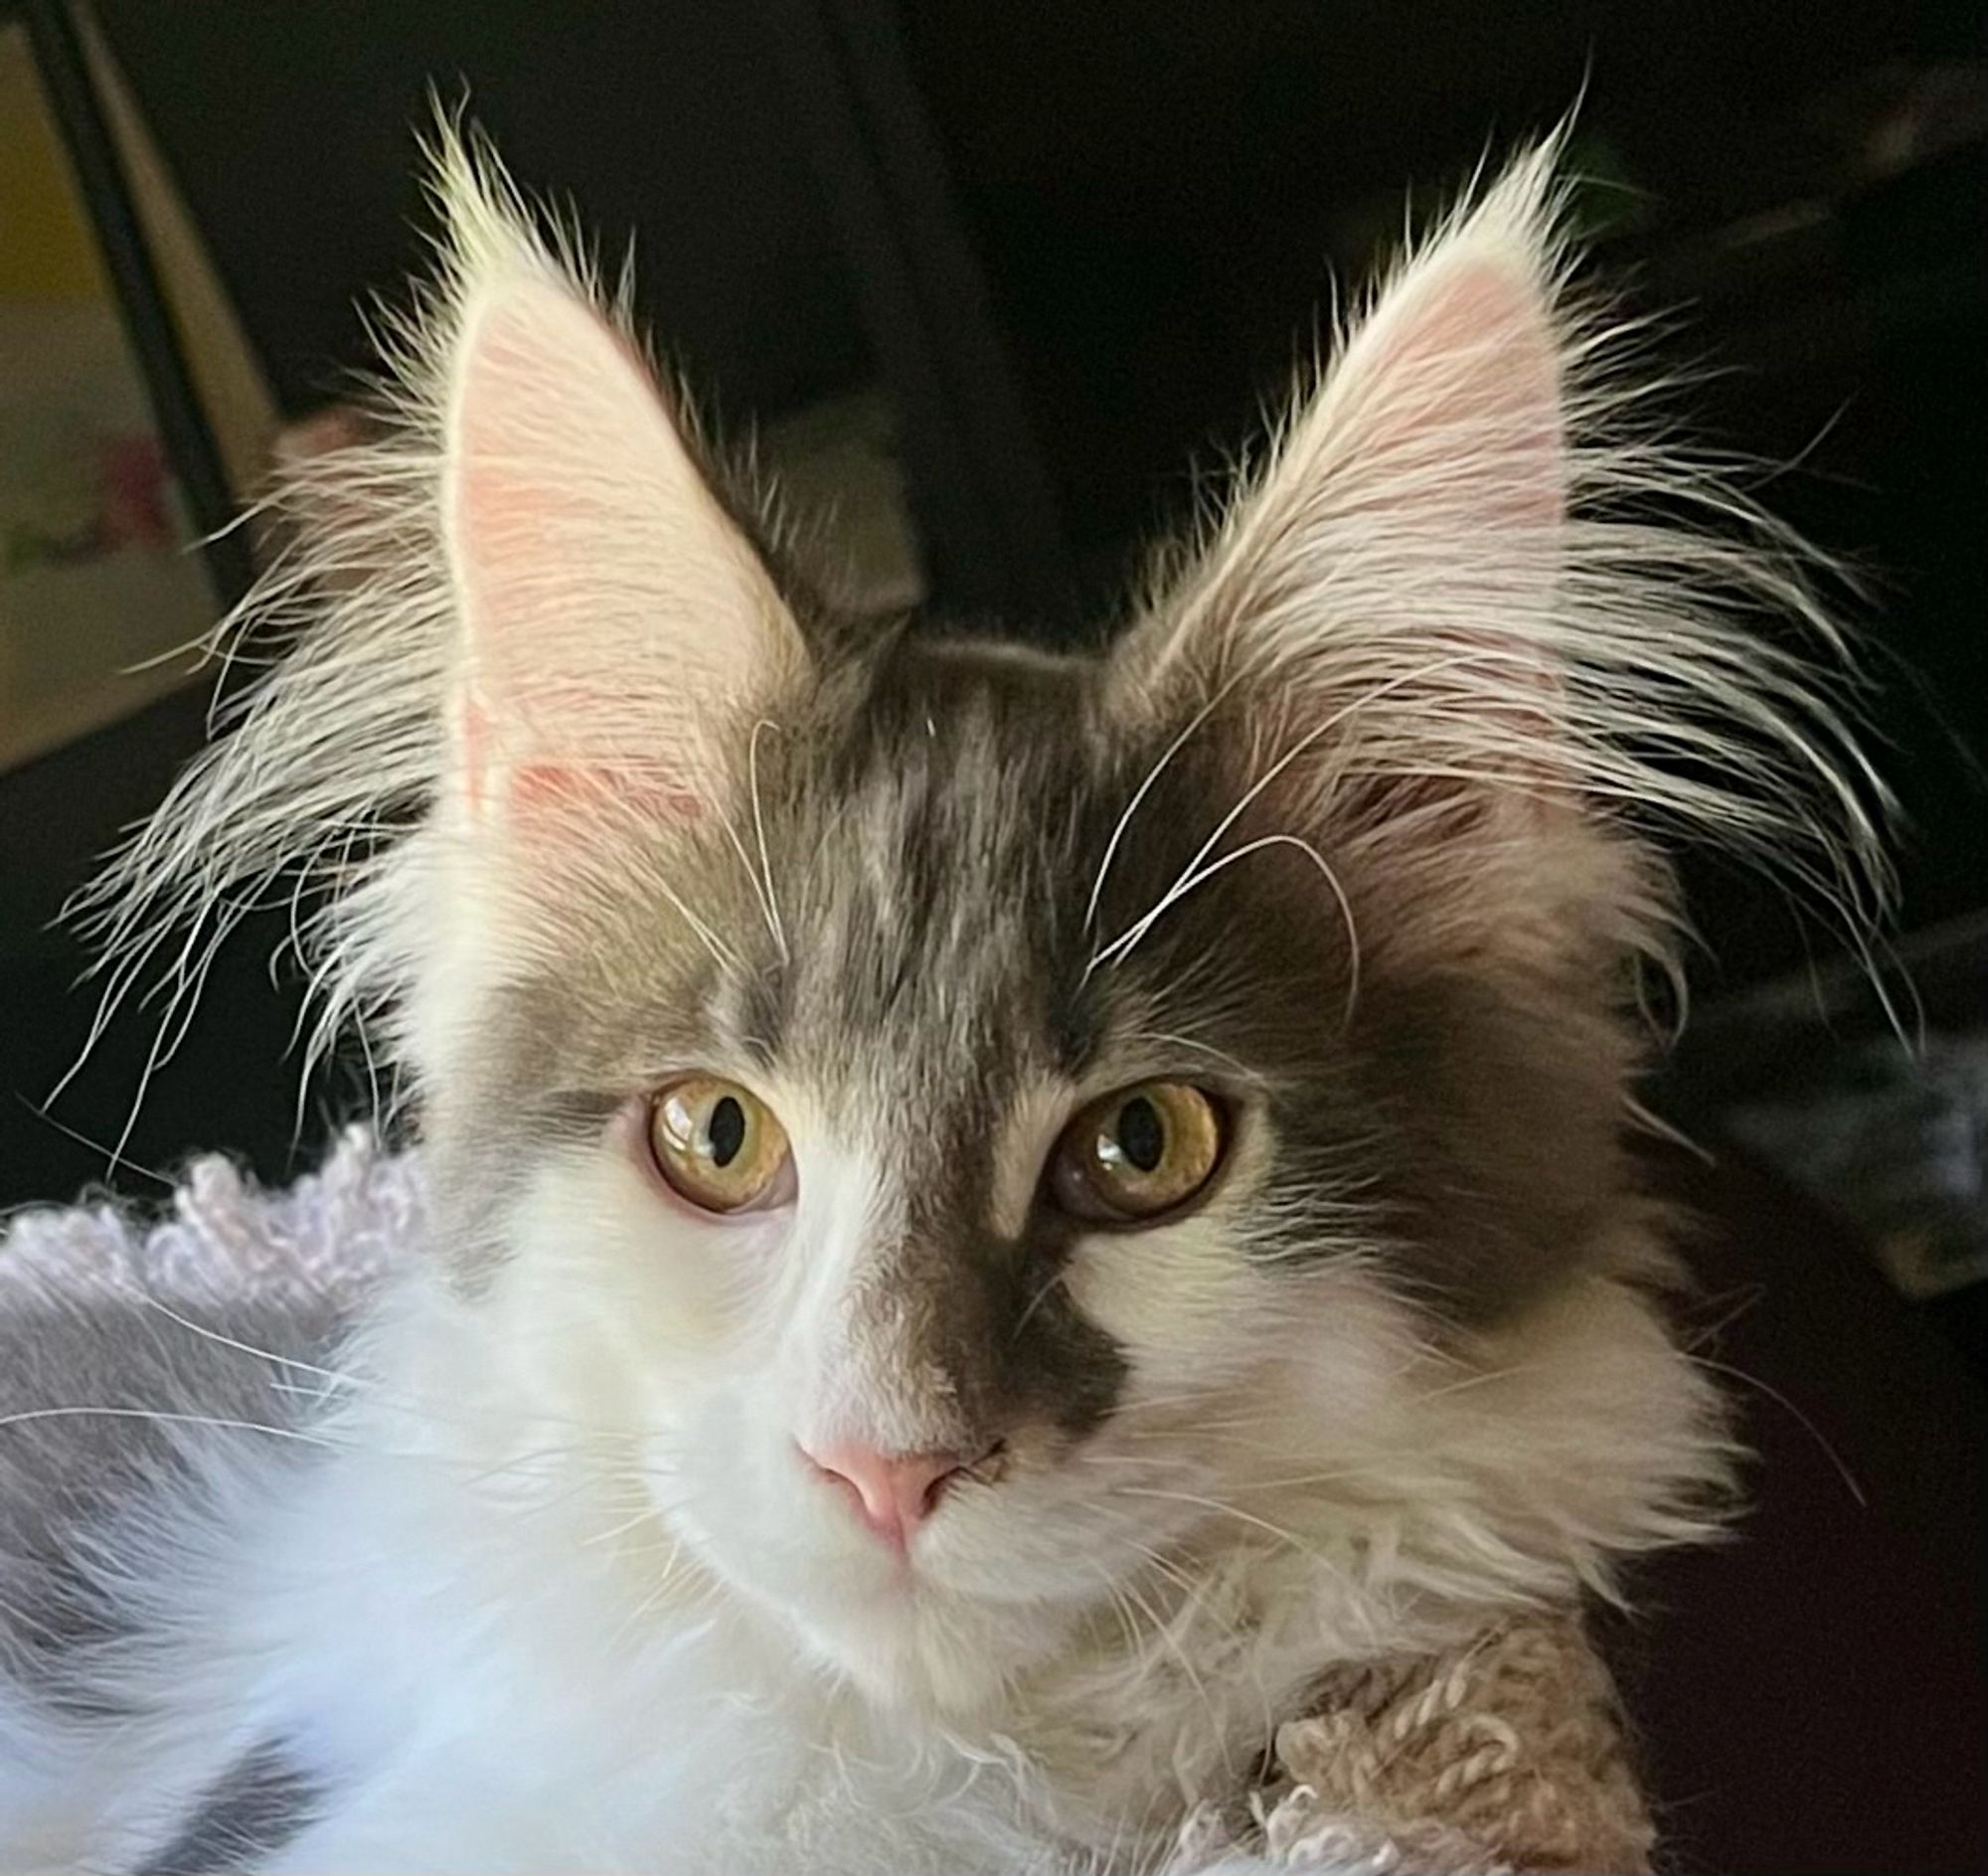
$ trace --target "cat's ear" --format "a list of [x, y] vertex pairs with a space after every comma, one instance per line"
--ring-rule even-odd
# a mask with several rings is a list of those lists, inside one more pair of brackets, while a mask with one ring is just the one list
[[633, 342], [486, 178], [461, 161], [444, 183], [452, 246], [452, 315], [440, 364], [441, 542], [460, 627], [452, 728], [462, 803], [477, 818], [529, 815], [536, 809], [608, 797], [683, 819], [712, 804], [725, 730], [800, 665], [800, 635], [765, 567], [701, 470], [691, 438]]
[[1126, 653], [1146, 694], [1176, 692], [1169, 680], [1187, 670], [1199, 683], [1262, 680], [1301, 727], [1344, 712], [1341, 743], [1362, 742], [1368, 771], [1393, 749], [1405, 768], [1427, 774], [1484, 754], [1521, 719], [1535, 725], [1554, 688], [1554, 612], [1569, 489], [1564, 347], [1556, 311], [1558, 254], [1551, 230], [1551, 151], [1524, 160], [1409, 258], [1350, 330], [1318, 386], [1283, 428], [1264, 466], [1233, 504], [1191, 565], [1174, 579]]

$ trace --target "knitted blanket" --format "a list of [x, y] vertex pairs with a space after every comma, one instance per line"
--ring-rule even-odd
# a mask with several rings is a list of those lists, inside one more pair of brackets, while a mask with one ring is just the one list
[[[1168, 1876], [1223, 1870], [1231, 1858], [1256, 1858], [1285, 1869], [1400, 1876], [1640, 1876], [1649, 1869], [1654, 1831], [1627, 1757], [1612, 1685], [1574, 1612], [1496, 1619], [1467, 1646], [1448, 1654], [1330, 1671], [1319, 1680], [1310, 1714], [1278, 1729], [1257, 1789], [1198, 1808], [1185, 1828]], [[0, 1240], [0, 1308], [32, 1282], [86, 1296], [138, 1289], [169, 1305], [194, 1307], [254, 1298], [353, 1307], [421, 1238], [424, 1195], [416, 1164], [352, 1130], [316, 1172], [277, 1192], [259, 1191], [224, 1158], [196, 1161], [174, 1194], [169, 1215], [142, 1227], [109, 1203], [23, 1213]]]
[[1367, 1876], [1646, 1876], [1655, 1833], [1627, 1754], [1612, 1682], [1574, 1614], [1501, 1619], [1457, 1652], [1329, 1672], [1317, 1686], [1313, 1713], [1277, 1729], [1270, 1776], [1236, 1808], [1203, 1807], [1190, 1821], [1169, 1876], [1221, 1867], [1221, 1852], [1242, 1850], [1282, 1868]]

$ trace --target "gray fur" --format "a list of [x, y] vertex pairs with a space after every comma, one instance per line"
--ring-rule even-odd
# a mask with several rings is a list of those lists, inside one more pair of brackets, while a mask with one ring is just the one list
[[288, 1842], [308, 1821], [318, 1793], [315, 1785], [287, 1760], [281, 1748], [270, 1744], [246, 1755], [202, 1800], [199, 1808], [165, 1848], [143, 1864], [134, 1876], [212, 1876], [245, 1868]]
[[196, 1455], [232, 1446], [274, 1467], [294, 1466], [311, 1449], [283, 1437], [299, 1430], [300, 1417], [275, 1359], [322, 1360], [336, 1327], [328, 1311], [248, 1303], [226, 1311], [202, 1310], [197, 1331], [140, 1301], [101, 1294], [81, 1300], [53, 1296], [0, 1310], [0, 1679], [24, 1686], [52, 1713], [103, 1718], [102, 1675], [90, 1671], [101, 1656], [133, 1640], [136, 1612], [115, 1563], [153, 1519], [183, 1521], [190, 1513]]

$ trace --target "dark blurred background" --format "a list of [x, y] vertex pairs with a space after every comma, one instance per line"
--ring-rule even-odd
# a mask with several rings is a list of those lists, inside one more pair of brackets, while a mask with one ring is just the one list
[[[1724, 1200], [1735, 1251], [1700, 1275], [1771, 1301], [1751, 1317], [1768, 1363], [1864, 1378], [1809, 1412], [1920, 1507], [1870, 1528], [1918, 1533], [1903, 1552], [1841, 1541], [1839, 1487], [1802, 1431], [1768, 1407], [1759, 1443], [1809, 1470], [1815, 1503], [1754, 1557], [1755, 1593], [1738, 1623], [1693, 1628], [1706, 1676], [1740, 1674], [1734, 1649], [1769, 1637], [1744, 1759], [1673, 1726], [1661, 1755], [1680, 1829], [1716, 1869], [1871, 1868], [1857, 1834], [1920, 1869], [1981, 1868], [1980, 1758], [1941, 1756], [1947, 1728], [1980, 1729], [1979, 1678], [1954, 1691], [1979, 1626], [1909, 1628], [1930, 1555], [1959, 1575], [1980, 1413], [1925, 1320], [1982, 1361], [1988, 903], [1981, 761], [1988, 752], [1988, 635], [1982, 631], [1988, 60], [1979, 5], [1724, 0], [1493, 7], [1456, 1], [726, 0], [710, 4], [292, 0], [256, 7], [98, 0], [96, 64], [70, 8], [35, 0], [0, 11], [26, 27], [108, 253], [193, 522], [212, 527], [254, 479], [204, 434], [141, 252], [118, 260], [118, 187], [88, 95], [113, 63], [284, 421], [341, 401], [370, 351], [361, 307], [425, 264], [414, 134], [442, 98], [467, 97], [522, 182], [572, 202], [611, 255], [635, 238], [641, 314], [729, 427], [756, 426], [804, 498], [838, 499], [862, 536], [868, 590], [1056, 639], [1096, 627], [1143, 544], [1187, 511], [1193, 475], [1254, 434], [1341, 287], [1479, 163], [1580, 106], [1575, 150], [1589, 268], [1636, 311], [1681, 313], [1655, 342], [1658, 367], [1706, 368], [1690, 404], [1704, 440], [1778, 467], [1758, 490], [1774, 510], [1867, 576], [1880, 759], [1909, 812], [1901, 926], [1945, 1079], [1901, 1081], [1881, 1010], [1820, 934], [1731, 876], [1693, 871], [1705, 1019], [1661, 1098], [1696, 1126], [1843, 1149], [1813, 1181], [1855, 1230], [1842, 1240], [1775, 1182]], [[81, 1049], [93, 1007], [78, 943], [49, 921], [122, 823], [144, 812], [203, 736], [204, 681], [0, 770], [0, 1205], [71, 1197], [92, 1181], [154, 1197], [190, 1151], [227, 1147], [274, 1179], [315, 1158], [330, 1126], [365, 1109], [349, 1064], [296, 1088], [294, 968], [267, 960], [284, 928], [272, 915], [222, 956], [197, 1023], [125, 1131], [155, 1025], [128, 1012], [53, 1107], [44, 1098]], [[1893, 1721], [1815, 1734], [1833, 1698], [1809, 1622], [1881, 1636], [1896, 1616], [1920, 1651], [1887, 1637], [1890, 1688], [1920, 1729], [1877, 1770], [1852, 1763]], [[1928, 1229], [1897, 1225], [1901, 1168], [1937, 1196], [1948, 1262], [1931, 1270]], [[209, 555], [217, 605], [245, 576], [249, 537], [233, 535]], [[47, 631], [0, 587], [0, 631]], [[1786, 1777], [1767, 1802], [1745, 1795], [1768, 1765]], [[1878, 1119], [1860, 1081], [1880, 1046]], [[1866, 1604], [1812, 1588], [1833, 1570]]]

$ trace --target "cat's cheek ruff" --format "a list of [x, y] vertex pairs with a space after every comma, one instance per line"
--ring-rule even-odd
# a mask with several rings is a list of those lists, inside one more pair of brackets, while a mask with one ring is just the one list
[[680, 1424], [686, 1406], [767, 1358], [768, 1327], [794, 1225], [790, 1213], [761, 1213], [731, 1220], [716, 1219], [685, 1204], [665, 1205], [621, 1136], [625, 1122], [618, 1115], [608, 1137], [550, 1156], [531, 1174], [503, 1222], [508, 1251], [493, 1279], [489, 1306], [506, 1311], [554, 1385], [595, 1404], [578, 1415], [616, 1434], [637, 1435]]

